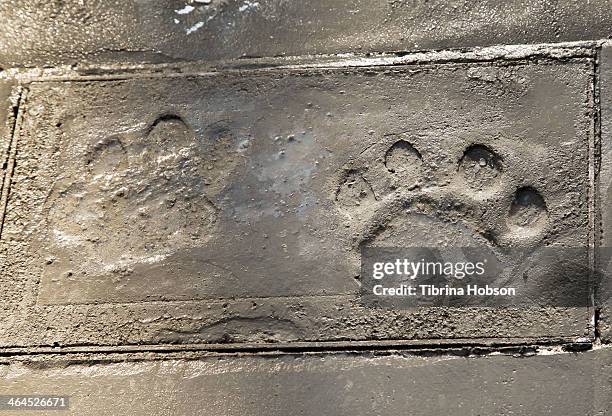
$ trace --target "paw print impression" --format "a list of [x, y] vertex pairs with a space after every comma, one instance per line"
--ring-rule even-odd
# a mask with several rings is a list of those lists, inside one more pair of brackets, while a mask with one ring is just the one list
[[353, 170], [349, 170], [346, 174], [336, 194], [336, 202], [348, 213], [352, 212], [357, 213], [371, 209], [376, 200], [372, 188], [359, 171]]
[[508, 216], [508, 225], [511, 230], [519, 234], [524, 233], [532, 234], [537, 233], [545, 227], [549, 217], [545, 201], [538, 191], [530, 187], [524, 187], [517, 190], [511, 205]]
[[459, 171], [464, 181], [470, 188], [481, 191], [496, 185], [501, 176], [502, 170], [502, 158], [486, 146], [480, 145], [472, 145], [465, 150], [464, 154], [459, 163]]
[[[421, 153], [419, 139], [415, 144], [403, 139], [397, 141], [397, 136], [385, 136], [381, 141], [364, 149], [342, 169], [344, 173], [336, 194], [336, 203], [341, 212], [350, 219], [347, 226], [356, 246], [417, 247], [464, 247], [485, 246], [493, 248], [517, 244], [532, 245], [543, 239], [549, 227], [549, 215], [544, 196], [533, 187], [515, 184], [525, 180], [522, 173], [507, 173], [503, 156], [487, 144], [467, 144], [458, 160], [450, 152], [461, 150], [447, 146], [450, 151], [446, 157], [440, 157], [440, 151]], [[511, 156], [513, 163], [522, 163]], [[526, 172], [521, 168], [516, 172]]]
[[419, 151], [414, 148], [408, 141], [403, 140], [399, 140], [388, 149], [385, 155], [385, 165], [388, 171], [395, 175], [398, 181], [406, 185], [411, 186], [415, 185], [419, 180], [422, 174], [422, 157]]
[[216, 209], [206, 196], [203, 177], [204, 165], [194, 134], [186, 123], [178, 116], [169, 115], [160, 117], [141, 133], [125, 133], [104, 139], [89, 148], [78, 175], [58, 181], [51, 194], [48, 221], [50, 252], [57, 253], [51, 267], [55, 272], [94, 276], [112, 273], [128, 273], [137, 264], [157, 264], [176, 251], [198, 245], [207, 239], [216, 220]]

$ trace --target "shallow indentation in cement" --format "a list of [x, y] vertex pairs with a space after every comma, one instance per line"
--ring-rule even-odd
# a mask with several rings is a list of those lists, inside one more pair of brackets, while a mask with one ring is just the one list
[[548, 220], [548, 212], [546, 204], [541, 194], [535, 189], [531, 187], [522, 187], [517, 190], [515, 194], [514, 199], [510, 207], [508, 218], [508, 224], [511, 229], [517, 231], [537, 233], [541, 231]]
[[407, 141], [403, 140], [399, 140], [385, 153], [385, 165], [390, 172], [398, 176], [399, 181], [407, 185], [413, 185], [418, 181], [421, 174], [422, 157], [419, 151], [411, 144]]
[[[110, 172], [114, 172], [122, 170], [127, 167], [127, 154], [124, 146], [119, 137], [110, 137], [98, 143], [91, 151], [86, 161], [86, 165], [91, 165], [89, 170], [93, 176], [98, 178], [102, 177]], [[96, 163], [101, 161], [104, 163]]]
[[366, 181], [360, 172], [355, 170], [351, 170], [346, 173], [345, 178], [337, 192], [336, 199], [340, 206], [346, 210], [361, 209], [366, 208], [375, 202], [375, 196], [371, 187]]
[[48, 220], [48, 244], [43, 276], [63, 275], [70, 279], [85, 279], [100, 276], [113, 276], [119, 280], [132, 275], [137, 267], [157, 264], [178, 250], [188, 248], [198, 241], [206, 240], [216, 217], [216, 210], [203, 192], [197, 161], [201, 158], [189, 127], [178, 116], [164, 115], [155, 120], [141, 135], [122, 134], [111, 136], [98, 142], [87, 151], [83, 167], [73, 175], [62, 177], [51, 190]]
[[461, 247], [489, 245], [489, 242], [476, 232], [475, 227], [468, 221], [460, 221], [461, 215], [459, 211], [452, 212], [451, 210], [443, 215], [438, 214], [439, 204], [432, 201], [428, 202], [419, 199], [412, 201], [405, 201], [406, 208], [393, 214], [391, 210], [387, 210], [391, 215], [383, 215], [384, 220], [380, 224], [379, 228], [363, 243], [368, 246], [389, 247]]
[[474, 144], [467, 148], [459, 162], [459, 171], [467, 185], [471, 188], [477, 190], [483, 190], [495, 185], [501, 176], [502, 170], [502, 160], [500, 156], [492, 150], [486, 146], [478, 144]]

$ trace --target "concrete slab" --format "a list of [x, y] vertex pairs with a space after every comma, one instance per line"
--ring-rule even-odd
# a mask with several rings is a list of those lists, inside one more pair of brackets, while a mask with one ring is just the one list
[[326, 54], [353, 52], [378, 52], [475, 47], [505, 44], [544, 43], [601, 39], [612, 35], [609, 23], [612, 18], [610, 0], [587, 1], [565, 0], [552, 2], [545, 0], [517, 1], [480, 0], [476, 1], [353, 0], [344, 2], [332, 0], [311, 0], [307, 2], [278, 0], [256, 1], [234, 0], [213, 0], [206, 2], [167, 0], [153, 2], [112, 0], [47, 2], [16, 0], [5, 0], [0, 5], [0, 15], [4, 29], [0, 35], [0, 67], [114, 62], [118, 63], [169, 62], [180, 60], [213, 60], [255, 56]]
[[[576, 354], [572, 353], [518, 357], [499, 355], [470, 358], [439, 355], [424, 357], [405, 355], [398, 353], [308, 354], [256, 356], [221, 356], [205, 358], [177, 356], [156, 361], [154, 354], [145, 357], [50, 357], [3, 363], [0, 369], [0, 388], [3, 394], [50, 394], [70, 396], [70, 411], [36, 413], [38, 414], [97, 415], [223, 415], [368, 415], [437, 415], [451, 413], [457, 415], [493, 414], [591, 416], [606, 414], [611, 411], [612, 381], [612, 355], [609, 349]], [[20, 411], [6, 414], [24, 414]]]
[[[29, 85], [17, 139], [17, 156], [2, 238], [9, 262], [1, 283], [8, 315], [3, 346], [204, 342], [279, 342], [350, 339], [397, 339], [507, 337], [578, 337], [591, 336], [589, 308], [572, 308], [501, 311], [495, 309], [380, 311], [358, 305], [359, 246], [363, 244], [402, 245], [480, 245], [495, 250], [513, 246], [533, 250], [548, 245], [586, 247], [591, 234], [588, 198], [592, 132], [592, 58], [577, 57], [558, 60], [356, 68], [254, 70], [193, 76], [143, 77], [112, 81], [33, 82]], [[543, 220], [524, 223], [518, 233], [511, 218], [513, 201], [526, 186], [537, 191], [544, 203], [536, 213]], [[465, 154], [478, 145], [495, 152], [503, 161], [503, 171], [474, 175], [464, 171]], [[413, 211], [397, 210], [397, 200], [410, 204]]]

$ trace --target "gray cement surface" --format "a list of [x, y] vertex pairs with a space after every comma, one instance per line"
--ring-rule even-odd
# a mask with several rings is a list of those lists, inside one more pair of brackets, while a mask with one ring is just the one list
[[[35, 414], [114, 415], [441, 415], [603, 415], [612, 414], [612, 309], [608, 296], [580, 307], [375, 309], [360, 302], [360, 248], [375, 246], [470, 246], [489, 251], [523, 272], [539, 262], [546, 247], [587, 249], [589, 265], [609, 268], [601, 253], [612, 246], [612, 42], [612, 5], [609, 0], [571, 1], [312, 0], [61, 1], [7, 0], [0, 2], [0, 218], [0, 395], [70, 395], [70, 411], [40, 411]], [[543, 297], [564, 278], [551, 272], [534, 284]], [[526, 260], [507, 255], [516, 248], [530, 254]], [[596, 291], [612, 294], [609, 277]], [[593, 275], [576, 276], [590, 286]], [[0, 415], [30, 412], [0, 410]]]
[[263, 56], [379, 52], [457, 48], [510, 44], [545, 43], [602, 39], [612, 35], [610, 24], [612, 5], [609, 0], [586, 1], [574, 0], [549, 1], [545, 0], [520, 1], [470, 0], [434, 1], [412, 0], [320, 0], [298, 1], [273, 0], [259, 1], [229, 0], [213, 0], [209, 3], [170, 0], [156, 1], [124, 1], [114, 0], [43, 2], [32, 0], [4, 0], [0, 5], [4, 29], [0, 34], [0, 67], [117, 62], [171, 62], [175, 61], [233, 59], [245, 56]]
[[[599, 79], [601, 110], [600, 116], [601, 132], [601, 165], [599, 171], [599, 189], [601, 209], [601, 233], [600, 244], [605, 247], [612, 247], [612, 186], [612, 132], [612, 47], [607, 45], [602, 48], [600, 63], [600, 75]], [[612, 298], [606, 297], [602, 302], [599, 319], [599, 331], [602, 338], [607, 342], [612, 341]], [[606, 288], [606, 294], [611, 286], [610, 280], [608, 276]]]
[[[476, 357], [460, 357], [444, 355], [416, 356], [401, 353], [317, 354], [253, 355], [240, 356], [226, 355], [198, 358], [194, 356], [138, 357], [99, 357], [53, 357], [16, 359], [0, 366], [1, 394], [28, 394], [41, 393], [70, 396], [70, 411], [40, 411], [35, 414], [115, 416], [128, 415], [241, 415], [384, 415], [440, 415], [450, 411], [456, 415], [545, 415], [586, 416], [605, 415], [612, 411], [610, 400], [612, 393], [612, 355], [608, 349], [576, 354], [543, 350], [536, 356], [493, 355]], [[9, 414], [20, 415], [29, 412], [17, 411]]]
[[[359, 305], [359, 247], [364, 246], [477, 246], [501, 256], [509, 247], [529, 251], [534, 260], [545, 246], [586, 247], [591, 237], [589, 198], [593, 124], [593, 58], [581, 50], [558, 59], [552, 49], [548, 58], [397, 66], [368, 65], [354, 69], [327, 63], [325, 68], [267, 69], [152, 78], [145, 73], [117, 81], [78, 77], [64, 81], [30, 80], [23, 90], [13, 148], [16, 153], [1, 244], [6, 254], [4, 302], [9, 319], [3, 346], [187, 343], [229, 343], [401, 339], [557, 337], [580, 338], [593, 336], [591, 308], [472, 309], [448, 310], [444, 308], [380, 311]], [[500, 163], [475, 171], [472, 154], [490, 153]], [[537, 195], [533, 206], [514, 208], [524, 191]]]

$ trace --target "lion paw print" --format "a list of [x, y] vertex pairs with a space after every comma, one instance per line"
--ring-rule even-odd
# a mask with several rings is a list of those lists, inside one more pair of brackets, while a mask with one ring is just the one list
[[415, 143], [404, 134], [387, 136], [364, 150], [344, 166], [336, 188], [335, 203], [344, 216], [348, 227], [358, 245], [397, 247], [422, 246], [447, 246], [464, 247], [478, 245], [500, 246], [536, 244], [544, 239], [552, 226], [546, 201], [539, 188], [524, 177], [520, 168], [520, 174], [513, 174], [511, 165], [490, 145], [474, 143], [455, 149], [431, 148]]

